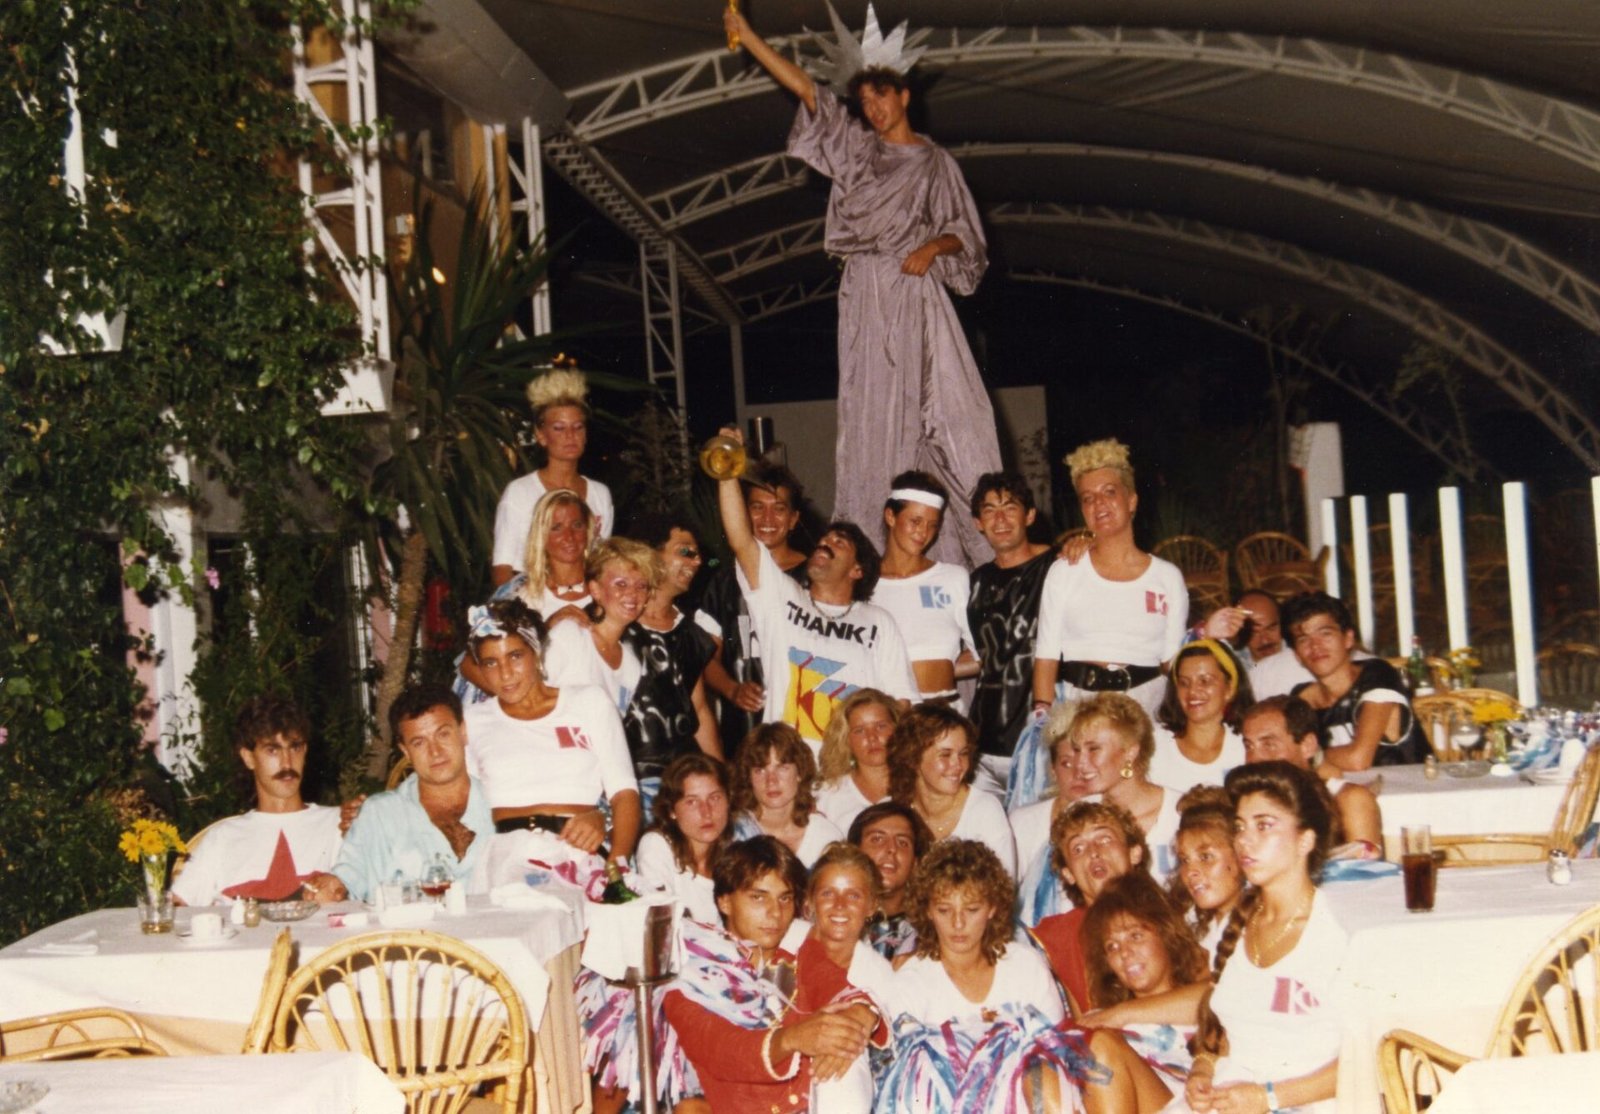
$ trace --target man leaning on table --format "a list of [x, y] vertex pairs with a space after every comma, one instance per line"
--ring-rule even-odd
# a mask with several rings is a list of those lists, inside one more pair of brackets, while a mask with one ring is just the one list
[[251, 775], [257, 808], [217, 822], [205, 831], [171, 889], [178, 903], [205, 906], [237, 892], [252, 892], [270, 878], [290, 879], [285, 892], [267, 897], [291, 897], [295, 881], [328, 868], [340, 850], [339, 809], [305, 803], [301, 794], [310, 734], [309, 718], [290, 699], [276, 694], [251, 699], [237, 716], [232, 737], [240, 760]]
[[448, 864], [456, 881], [474, 890], [473, 875], [495, 831], [490, 806], [481, 784], [467, 773], [461, 703], [452, 691], [439, 685], [413, 685], [402, 692], [388, 711], [391, 735], [416, 772], [393, 790], [366, 799], [347, 834], [332, 873], [315, 875], [304, 885], [307, 896], [324, 903], [354, 898], [370, 902], [377, 887], [398, 873], [408, 880], [419, 879], [436, 856]]

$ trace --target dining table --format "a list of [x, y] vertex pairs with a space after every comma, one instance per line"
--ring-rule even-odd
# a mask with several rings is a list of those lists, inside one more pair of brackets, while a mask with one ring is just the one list
[[[260, 997], [270, 951], [280, 925], [263, 920], [258, 927], [228, 927], [221, 939], [196, 939], [190, 932], [194, 910], [180, 909], [173, 934], [142, 934], [135, 909], [97, 910], [62, 921], [0, 949], [0, 999], [9, 1018], [101, 1005], [124, 1009], [142, 1023], [148, 1036], [174, 1056], [207, 1056], [238, 1053]], [[486, 895], [470, 897], [465, 914], [450, 916], [441, 908], [431, 920], [414, 926], [460, 938], [498, 965], [525, 1003], [533, 1040], [532, 1082], [540, 1111], [588, 1111], [590, 1104], [587, 1077], [582, 1068], [573, 985], [578, 970], [583, 928], [581, 895], [576, 890], [530, 890], [512, 907], [495, 906]], [[362, 933], [382, 930], [375, 913], [355, 903], [321, 906], [307, 918], [290, 924], [301, 966], [327, 948]], [[352, 913], [369, 917], [365, 925], [350, 923]]]
[[1501, 1057], [1470, 1062], [1449, 1078], [1429, 1108], [1429, 1114], [1549, 1114], [1560, 1111], [1578, 1111], [1600, 1107], [1600, 1052], [1578, 1052], [1551, 1056]]
[[1464, 1054], [1479, 1057], [1487, 1050], [1497, 1019], [1519, 975], [1547, 941], [1571, 919], [1600, 901], [1600, 860], [1582, 859], [1573, 862], [1571, 884], [1552, 885], [1542, 864], [1450, 868], [1439, 871], [1433, 911], [1408, 913], [1399, 875], [1326, 885], [1323, 890], [1349, 941], [1337, 980], [1341, 1030], [1336, 1103], [1339, 1114], [1382, 1114], [1377, 1053], [1381, 1038], [1392, 1029], [1409, 1029]]
[[1487, 763], [1442, 764], [1431, 779], [1423, 765], [1383, 766], [1344, 776], [1344, 780], [1375, 789], [1388, 859], [1398, 862], [1400, 828], [1427, 824], [1435, 835], [1548, 833], [1571, 776], [1553, 770], [1500, 776], [1487, 772]]
[[297, 1053], [291, 1072], [278, 1059], [264, 1056], [226, 1055], [163, 1057], [157, 1056], [0, 1064], [0, 1093], [9, 1085], [27, 1093], [42, 1093], [32, 1110], [45, 1114], [214, 1114], [219, 1111], [248, 1110], [253, 1114], [401, 1114], [407, 1108], [404, 1096], [375, 1064], [356, 1052]]

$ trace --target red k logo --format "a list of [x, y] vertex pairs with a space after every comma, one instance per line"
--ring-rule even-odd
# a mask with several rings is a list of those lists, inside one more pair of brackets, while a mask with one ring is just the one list
[[1320, 1006], [1320, 1002], [1310, 990], [1295, 980], [1281, 976], [1276, 979], [1271, 1012], [1292, 1015], [1304, 1015], [1316, 1011]]
[[590, 743], [582, 729], [578, 727], [557, 726], [555, 731], [559, 747], [563, 749], [575, 748], [580, 749], [590, 749]]
[[1156, 614], [1164, 616], [1168, 614], [1168, 605], [1166, 597], [1163, 593], [1152, 591], [1146, 591], [1145, 596], [1147, 614]]

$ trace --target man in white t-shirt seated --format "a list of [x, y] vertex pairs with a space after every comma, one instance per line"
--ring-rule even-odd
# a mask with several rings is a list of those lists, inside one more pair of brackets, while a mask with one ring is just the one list
[[1250, 619], [1233, 642], [1245, 652], [1249, 668], [1251, 687], [1258, 699], [1288, 694], [1296, 685], [1313, 681], [1312, 675], [1285, 644], [1282, 635], [1279, 604], [1274, 596], [1262, 589], [1251, 589], [1242, 593], [1235, 602], [1235, 607], [1250, 612]]
[[237, 716], [232, 737], [239, 756], [252, 778], [256, 800], [255, 810], [213, 823], [194, 846], [187, 865], [171, 887], [177, 902], [189, 905], [210, 905], [220, 897], [251, 896], [274, 900], [295, 896], [304, 880], [331, 867], [340, 847], [339, 809], [306, 803], [301, 795], [310, 731], [309, 719], [291, 700], [277, 694], [249, 700]]
[[407, 687], [389, 708], [390, 735], [415, 772], [394, 789], [366, 799], [345, 837], [332, 872], [315, 876], [303, 886], [308, 897], [326, 904], [351, 898], [370, 902], [377, 887], [399, 875], [406, 881], [419, 881], [434, 861], [445, 862], [453, 882], [474, 893], [486, 887], [486, 872], [474, 872], [494, 834], [494, 824], [485, 789], [466, 772], [466, 740], [460, 700], [444, 686], [425, 684]]
[[[734, 555], [762, 657], [766, 701], [764, 721], [788, 723], [818, 754], [827, 724], [844, 699], [859, 688], [874, 687], [906, 702], [917, 698], [918, 690], [900, 632], [889, 613], [868, 602], [876, 585], [881, 557], [857, 525], [839, 520], [830, 524], [806, 563], [808, 587], [803, 587], [782, 572], [767, 549], [755, 537], [738, 479], [727, 479], [718, 484], [724, 534]], [[724, 429], [724, 434], [739, 438], [738, 430]]]

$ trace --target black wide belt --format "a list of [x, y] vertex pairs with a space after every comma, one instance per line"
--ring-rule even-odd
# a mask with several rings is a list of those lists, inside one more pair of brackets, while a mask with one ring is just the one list
[[499, 834], [529, 830], [542, 830], [559, 836], [571, 817], [546, 814], [534, 814], [525, 816], [494, 821], [495, 832]]
[[1132, 666], [1110, 665], [1079, 661], [1068, 661], [1060, 663], [1059, 677], [1074, 687], [1089, 691], [1119, 691], [1124, 692], [1161, 676], [1162, 672], [1159, 666]]

